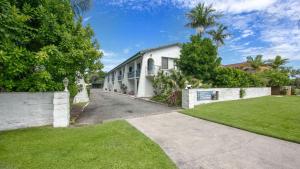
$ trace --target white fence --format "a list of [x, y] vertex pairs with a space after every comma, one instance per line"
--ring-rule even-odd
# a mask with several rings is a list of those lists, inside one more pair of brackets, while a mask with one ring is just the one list
[[11, 93], [0, 93], [0, 130], [8, 130], [13, 129], [30, 127], [48, 125], [52, 125], [55, 127], [65, 127], [69, 125], [70, 111], [69, 92], [41, 92], [35, 93], [19, 92], [21, 93], [15, 92]]
[[[197, 105], [216, 102], [242, 99], [259, 97], [272, 95], [271, 94], [271, 88], [270, 88], [264, 87], [266, 88], [215, 88], [205, 89], [201, 88], [197, 89], [184, 89], [182, 92], [182, 107], [185, 108], [194, 108], [195, 105]], [[244, 93], [244, 97], [241, 97], [241, 92]]]

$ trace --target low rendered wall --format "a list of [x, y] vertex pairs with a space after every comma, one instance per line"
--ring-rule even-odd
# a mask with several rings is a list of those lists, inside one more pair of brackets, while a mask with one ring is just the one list
[[52, 125], [55, 127], [65, 127], [69, 125], [69, 118], [70, 114], [69, 103], [69, 92], [45, 92], [31, 93], [23, 92], [17, 93], [0, 93], [0, 130], [8, 130], [13, 129], [30, 127], [48, 125]]
[[[196, 89], [184, 89], [182, 92], [182, 107], [185, 108], [194, 108], [195, 105], [197, 105], [216, 102], [234, 100], [252, 98], [258, 97], [267, 96], [271, 95], [271, 88], [269, 88], [265, 87], [265, 88], [220, 88], [200, 89], [202, 88]], [[242, 98], [240, 98], [240, 90], [242, 89], [246, 90], [245, 91], [245, 96]], [[211, 97], [211, 95], [213, 95], [216, 97]]]

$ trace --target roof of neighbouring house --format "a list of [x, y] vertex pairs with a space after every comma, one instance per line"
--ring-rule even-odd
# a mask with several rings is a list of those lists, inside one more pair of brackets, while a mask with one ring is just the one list
[[234, 68], [247, 67], [251, 65], [247, 62], [240, 62], [242, 63], [238, 63], [232, 64], [224, 65], [224, 67], [230, 67]]
[[134, 55], [123, 62], [108, 72], [109, 73], [115, 70], [128, 63], [142, 56], [146, 53], [152, 52], [153, 51], [162, 49], [171, 47], [176, 46], [180, 46], [183, 44], [179, 43], [172, 43], [174, 44], [165, 45], [154, 48], [150, 48], [142, 50], [138, 52]]

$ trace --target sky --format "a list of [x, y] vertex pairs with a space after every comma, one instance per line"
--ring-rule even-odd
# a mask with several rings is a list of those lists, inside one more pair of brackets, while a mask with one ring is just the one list
[[188, 42], [191, 35], [195, 34], [195, 30], [185, 27], [185, 25], [188, 21], [185, 14], [202, 1], [207, 4], [212, 4], [216, 10], [225, 14], [219, 21], [228, 27], [228, 31], [231, 35], [225, 41], [225, 45], [219, 49], [219, 55], [222, 59], [222, 64], [228, 64], [241, 62], [245, 61], [247, 56], [255, 56], [259, 54], [264, 55], [264, 59], [270, 59], [278, 55], [289, 59], [288, 66], [292, 66], [295, 68], [300, 68], [300, 0], [94, 0], [92, 8], [89, 12], [85, 13], [83, 20], [84, 24], [90, 24], [94, 30], [96, 38], [100, 44], [100, 48], [104, 55], [101, 60], [104, 65], [104, 71], [110, 70], [137, 52], [144, 49], [175, 43], [183, 43]]

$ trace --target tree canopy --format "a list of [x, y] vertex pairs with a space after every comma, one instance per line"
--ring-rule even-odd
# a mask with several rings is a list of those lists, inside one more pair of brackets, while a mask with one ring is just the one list
[[222, 16], [221, 14], [216, 12], [212, 5], [210, 5], [206, 6], [205, 3], [199, 3], [197, 6], [187, 13], [187, 18], [188, 18], [190, 22], [186, 24], [187, 27], [196, 28], [198, 34], [201, 35], [206, 32], [207, 29], [216, 25], [217, 24], [216, 19], [217, 19], [221, 16]]
[[276, 58], [267, 61], [268, 65], [272, 67], [273, 69], [277, 69], [281, 68], [286, 64], [288, 63], [288, 59], [285, 59], [278, 55], [275, 57]]
[[5, 91], [52, 91], [63, 90], [63, 85], [62, 81], [66, 77], [69, 79], [71, 87], [75, 85], [76, 77], [78, 73], [84, 74], [86, 71], [90, 72], [101, 69], [102, 65], [99, 60], [102, 55], [99, 51], [99, 46], [94, 37], [94, 33], [90, 26], [83, 26], [81, 19], [75, 21], [72, 7], [69, 1], [59, 0], [0, 0], [0, 25], [1, 23], [0, 33], [0, 90]]
[[265, 86], [264, 81], [263, 81], [256, 76], [256, 75], [248, 73], [244, 71], [238, 69], [232, 68], [223, 67], [219, 67], [216, 71], [216, 74], [213, 81], [213, 85], [217, 87], [252, 87]]
[[258, 55], [254, 57], [250, 56], [247, 57], [247, 61], [253, 69], [258, 70], [260, 70], [261, 66], [265, 65], [264, 64], [263, 57], [263, 55]]
[[191, 42], [190, 42], [183, 44], [181, 52], [180, 58], [177, 62], [177, 65], [179, 68], [185, 75], [192, 76], [201, 80], [205, 83], [210, 83], [214, 74], [216, 68], [220, 66], [221, 60], [222, 59], [217, 56], [217, 47], [213, 44], [212, 40], [207, 38], [203, 38], [199, 35], [196, 35], [191, 37]]

